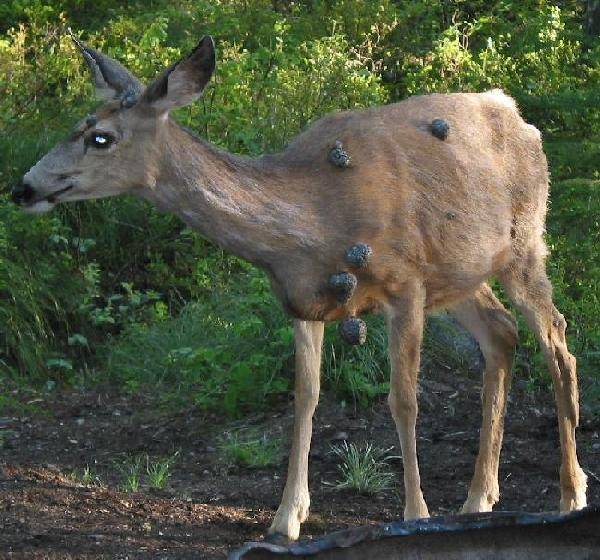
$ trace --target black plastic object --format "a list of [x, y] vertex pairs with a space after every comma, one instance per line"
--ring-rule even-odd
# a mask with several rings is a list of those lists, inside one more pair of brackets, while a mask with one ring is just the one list
[[596, 506], [564, 515], [553, 513], [536, 514], [512, 512], [504, 512], [443, 516], [404, 522], [397, 522], [360, 527], [332, 533], [312, 540], [302, 540], [283, 546], [262, 542], [247, 543], [239, 549], [229, 554], [228, 560], [259, 560], [313, 558], [320, 560], [483, 560], [600, 560], [600, 507]]

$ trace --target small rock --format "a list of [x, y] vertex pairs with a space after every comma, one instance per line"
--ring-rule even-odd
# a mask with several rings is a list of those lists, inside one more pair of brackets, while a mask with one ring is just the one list
[[332, 437], [332, 441], [344, 441], [348, 440], [349, 436], [347, 432], [341, 431], [342, 432], [338, 432]]
[[88, 537], [92, 540], [97, 541], [101, 540], [103, 536], [99, 534], [90, 534]]
[[211, 446], [206, 446], [205, 450], [207, 454], [208, 453], [212, 453], [216, 452], [216, 448]]

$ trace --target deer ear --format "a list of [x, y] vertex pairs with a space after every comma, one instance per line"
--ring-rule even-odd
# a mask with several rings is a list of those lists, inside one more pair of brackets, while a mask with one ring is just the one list
[[72, 34], [71, 35], [73, 40], [80, 50], [91, 72], [96, 91], [97, 96], [106, 99], [116, 99], [121, 98], [122, 101], [130, 104], [139, 96], [143, 89], [142, 83], [118, 62], [96, 50], [89, 47], [80, 41]]
[[147, 87], [142, 98], [145, 102], [162, 111], [167, 111], [173, 108], [185, 106], [198, 99], [213, 74], [216, 65], [215, 46], [212, 37], [205, 35], [189, 56], [170, 66]]

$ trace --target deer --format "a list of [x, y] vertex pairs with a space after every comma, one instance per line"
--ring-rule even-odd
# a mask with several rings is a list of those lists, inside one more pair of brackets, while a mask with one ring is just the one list
[[29, 213], [47, 212], [60, 203], [133, 193], [174, 214], [209, 240], [266, 271], [278, 301], [293, 321], [295, 348], [295, 389], [293, 434], [283, 495], [266, 538], [295, 541], [309, 512], [308, 464], [313, 417], [319, 398], [324, 322], [341, 321], [350, 342], [362, 343], [365, 333], [361, 315], [382, 312], [386, 321], [391, 369], [388, 402], [400, 442], [405, 494], [404, 519], [429, 517], [421, 486], [416, 443], [418, 371], [425, 318], [432, 310], [446, 311], [477, 340], [485, 361], [482, 389], [482, 418], [478, 456], [462, 513], [490, 512], [499, 499], [498, 473], [505, 411], [517, 338], [516, 321], [490, 288], [489, 279], [496, 278], [538, 339], [553, 381], [560, 441], [560, 511], [567, 512], [586, 507], [586, 476], [578, 463], [575, 435], [579, 414], [576, 360], [567, 348], [565, 319], [553, 304], [552, 287], [544, 266], [548, 252], [543, 236], [549, 191], [549, 172], [540, 132], [521, 117], [515, 101], [500, 90], [477, 93], [432, 94], [410, 97], [398, 103], [325, 115], [288, 143], [283, 151], [254, 158], [231, 154], [194, 135], [170, 117], [170, 111], [197, 101], [215, 71], [216, 59], [214, 40], [205, 35], [190, 54], [168, 67], [146, 86], [118, 62], [72, 37], [89, 67], [95, 88], [104, 103], [77, 124], [72, 133], [41, 158], [12, 190], [12, 200]]

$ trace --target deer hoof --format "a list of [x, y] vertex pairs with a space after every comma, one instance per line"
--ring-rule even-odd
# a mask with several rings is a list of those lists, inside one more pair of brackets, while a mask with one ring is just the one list
[[368, 264], [373, 252], [370, 246], [366, 244], [362, 243], [357, 243], [351, 247], [346, 251], [345, 258], [346, 262], [351, 266], [358, 268], [365, 268]]
[[331, 275], [328, 282], [330, 287], [335, 294], [339, 303], [346, 303], [351, 298], [358, 283], [356, 276], [347, 272], [342, 272]]
[[432, 121], [431, 126], [431, 132], [433, 135], [441, 140], [446, 140], [448, 136], [450, 128], [449, 124], [443, 119], [436, 118]]
[[355, 317], [354, 317], [343, 320], [340, 324], [339, 329], [340, 335], [344, 341], [352, 345], [361, 345], [365, 343], [367, 334], [367, 327], [364, 321]]
[[334, 165], [341, 168], [346, 168], [350, 166], [351, 160], [349, 155], [343, 148], [341, 141], [336, 141], [334, 148], [331, 149], [328, 156], [329, 161]]

